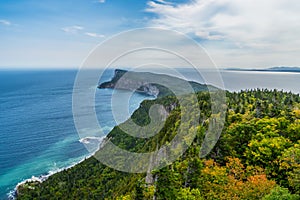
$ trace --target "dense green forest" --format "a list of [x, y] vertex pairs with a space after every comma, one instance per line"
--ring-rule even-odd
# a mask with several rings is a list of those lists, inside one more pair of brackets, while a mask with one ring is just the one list
[[[199, 157], [201, 146], [210, 122], [211, 110], [210, 94], [206, 92], [197, 92], [198, 102], [201, 112], [199, 125], [192, 127], [187, 125], [188, 129], [194, 129], [197, 133], [191, 145], [183, 155], [171, 164], [161, 169], [154, 170], [149, 174], [144, 173], [136, 174], [121, 172], [110, 168], [102, 164], [93, 157], [89, 158], [73, 167], [51, 176], [42, 183], [28, 183], [18, 188], [18, 199], [116, 199], [121, 200], [138, 199], [169, 199], [190, 200], [213, 199], [244, 199], [285, 200], [300, 199], [300, 95], [275, 90], [271, 91], [260, 89], [230, 93], [226, 93], [227, 111], [225, 125], [220, 138], [211, 152], [204, 158]], [[181, 118], [182, 110], [175, 97], [170, 96], [144, 101], [132, 116], [133, 121], [141, 125], [149, 123], [148, 111], [151, 105], [158, 104], [164, 105], [169, 114], [163, 127], [157, 135], [146, 139], [133, 137], [125, 133], [117, 126], [107, 136], [115, 145], [133, 152], [149, 152], [171, 141], [177, 133]], [[193, 111], [187, 111], [194, 115]]]

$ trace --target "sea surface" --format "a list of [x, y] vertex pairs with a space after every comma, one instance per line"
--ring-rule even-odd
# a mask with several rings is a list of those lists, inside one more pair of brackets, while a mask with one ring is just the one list
[[[83, 144], [78, 135], [74, 125], [72, 111], [72, 96], [73, 86], [77, 71], [75, 70], [45, 70], [41, 71], [33, 70], [0, 70], [0, 199], [7, 199], [8, 195], [18, 183], [33, 176], [45, 175], [76, 163], [90, 155]], [[289, 91], [296, 93], [300, 93], [299, 82], [300, 84], [300, 73], [272, 72], [221, 71], [221, 75], [226, 89], [230, 91], [236, 91], [254, 88], [265, 88]], [[111, 111], [111, 99], [113, 90], [107, 89], [102, 90], [96, 90], [96, 98], [95, 102], [96, 106], [97, 117], [102, 119], [101, 124], [104, 133], [107, 134], [116, 124]], [[150, 99], [151, 97], [134, 93], [130, 100], [129, 114], [135, 110], [144, 99]], [[180, 69], [179, 72], [185, 75], [188, 79], [203, 82], [203, 79], [196, 76], [194, 71], [190, 69]], [[113, 75], [113, 71], [111, 70], [105, 73], [101, 81], [109, 80]], [[122, 95], [125, 93], [132, 93], [127, 91], [117, 91]], [[124, 103], [120, 98], [120, 106]]]

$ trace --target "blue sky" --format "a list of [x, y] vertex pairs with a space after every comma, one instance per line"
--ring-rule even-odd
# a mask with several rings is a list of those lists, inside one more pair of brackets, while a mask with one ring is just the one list
[[91, 50], [100, 42], [120, 32], [135, 28], [152, 27], [160, 27], [183, 32], [203, 45], [219, 67], [254, 67], [259, 68], [283, 65], [290, 66], [299, 66], [300, 40], [300, 13], [299, 15], [300, 5], [297, 0], [284, 1], [280, 0], [247, 0], [243, 1], [235, 0], [180, 0], [174, 1], [158, 0], [46, 0], [40, 1], [36, 0], [1, 0], [0, 5], [0, 67], [78, 67]]
[[95, 0], [45, 0], [41, 1], [33, 0], [19, 0], [13, 1], [7, 0], [0, 3], [0, 38], [1, 45], [0, 50], [1, 66], [29, 66], [66, 66], [66, 67], [78, 65], [82, 61], [92, 48], [105, 38], [124, 30], [137, 27], [142, 27], [144, 18], [152, 15], [143, 11], [146, 3], [140, 0], [131, 1], [130, 5], [125, 1], [109, 1], [103, 2]]

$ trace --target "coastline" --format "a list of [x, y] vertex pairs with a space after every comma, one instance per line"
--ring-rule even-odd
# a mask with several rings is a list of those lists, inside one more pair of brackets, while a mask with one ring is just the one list
[[[8, 193], [6, 194], [10, 195], [10, 198], [7, 199], [15, 199], [16, 197], [17, 188], [21, 186], [20, 185], [24, 184], [28, 182], [37, 181], [41, 182], [45, 181], [51, 176], [64, 170], [70, 169], [78, 164], [82, 163], [84, 160], [89, 158], [95, 154], [95, 152], [98, 151], [99, 148], [96, 151], [88, 155], [83, 158], [77, 162], [74, 162], [74, 163], [70, 165], [54, 171], [50, 171], [46, 174], [43, 174], [37, 177], [32, 176], [31, 178], [27, 179], [22, 181], [17, 184], [13, 191], [11, 191]], [[104, 143], [101, 142], [103, 142], [102, 140], [99, 144], [99, 147]], [[83, 140], [85, 139], [80, 139]], [[104, 138], [106, 138], [105, 136]], [[83, 141], [82, 143], [84, 143]]]
[[[92, 138], [99, 141], [98, 146], [98, 148], [92, 153], [91, 153], [83, 158], [77, 162], [75, 162], [72, 164], [68, 166], [52, 171], [50, 171], [46, 174], [42, 174], [37, 177], [35, 176], [31, 176], [33, 177], [24, 180], [18, 183], [13, 190], [9, 191], [7, 194], [7, 199], [10, 200], [16, 200], [18, 191], [18, 187], [19, 187], [27, 183], [33, 182], [37, 182], [41, 183], [45, 181], [50, 177], [53, 175], [63, 171], [66, 170], [70, 169], [86, 160], [87, 159], [93, 156], [101, 147], [105, 141], [106, 137], [107, 136], [102, 136], [104, 137], [95, 138], [97, 137]], [[80, 142], [83, 144], [87, 144], [83, 141], [86, 139], [90, 139], [92, 137], [85, 137], [87, 138], [83, 138], [79, 139], [79, 143]]]
[[[18, 199], [17, 198], [18, 192], [18, 188], [26, 183], [37, 182], [41, 183], [45, 181], [50, 177], [53, 175], [69, 169], [81, 163], [87, 159], [95, 155], [95, 154], [102, 146], [105, 142], [106, 136], [100, 137], [89, 136], [87, 137], [78, 139], [80, 140], [78, 141], [84, 145], [88, 144], [92, 141], [96, 141], [98, 146], [99, 147], [94, 147], [96, 148], [94, 152], [91, 152], [80, 160], [69, 165], [56, 170], [45, 172], [45, 174], [42, 174], [36, 177], [37, 176], [31, 176], [33, 177], [20, 181], [22, 182], [17, 183], [15, 187], [10, 191], [6, 194], [7, 199], [12, 200]], [[147, 97], [150, 97], [146, 93], [137, 91], [134, 91]], [[138, 107], [135, 110], [139, 108], [139, 107], [143, 101], [141, 102], [140, 102]], [[157, 98], [157, 95], [153, 97]], [[111, 130], [107, 133], [109, 134]], [[120, 90], [120, 88], [117, 89]]]

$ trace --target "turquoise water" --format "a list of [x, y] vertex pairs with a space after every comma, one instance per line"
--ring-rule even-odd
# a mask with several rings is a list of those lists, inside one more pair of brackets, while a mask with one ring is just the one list
[[[9, 192], [14, 189], [15, 185], [20, 182], [33, 176], [39, 176], [71, 165], [79, 161], [89, 155], [83, 144], [79, 142], [79, 137], [74, 126], [72, 111], [72, 93], [73, 85], [77, 72], [72, 70], [58, 71], [7, 71], [2, 70], [0, 73], [0, 199], [6, 199]], [[296, 93], [300, 93], [299, 83], [300, 81], [300, 73], [245, 72], [223, 71], [221, 73], [224, 82], [225, 88], [231, 91], [237, 91], [242, 89], [259, 88], [275, 88]], [[98, 117], [106, 120], [101, 120], [104, 133], [108, 133], [112, 127], [116, 125], [111, 112], [111, 102], [112, 90], [106, 89], [104, 90], [96, 90], [96, 109]], [[134, 94], [130, 101], [130, 113], [138, 107], [141, 101], [148, 97], [138, 94]], [[180, 69], [179, 71], [189, 79], [203, 82], [192, 69]], [[107, 71], [103, 77], [103, 80], [108, 80], [113, 76], [113, 71]], [[119, 91], [121, 95], [127, 91]], [[118, 104], [122, 105], [122, 98]]]
[[[79, 142], [79, 137], [74, 126], [72, 111], [72, 93], [74, 81], [77, 71], [0, 71], [0, 199], [6, 199], [9, 192], [20, 182], [33, 176], [38, 176], [52, 172], [71, 165], [79, 161], [89, 155], [83, 144]], [[107, 89], [105, 90], [96, 90], [96, 109], [99, 118], [103, 119], [100, 126], [105, 128], [104, 133], [107, 133], [116, 125], [113, 119], [110, 106], [112, 90]], [[131, 99], [130, 113], [136, 109], [142, 100], [147, 97], [135, 93]], [[113, 74], [113, 71], [107, 71], [102, 80], [109, 80]], [[101, 101], [97, 101], [97, 97], [101, 97]], [[123, 94], [127, 91], [119, 91]]]

